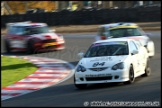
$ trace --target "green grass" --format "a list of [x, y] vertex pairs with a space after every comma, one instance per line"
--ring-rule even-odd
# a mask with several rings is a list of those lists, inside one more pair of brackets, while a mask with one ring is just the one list
[[29, 61], [18, 58], [14, 58], [3, 56], [1, 56], [1, 88], [8, 86], [18, 81], [31, 74], [37, 70], [37, 67], [31, 63]]

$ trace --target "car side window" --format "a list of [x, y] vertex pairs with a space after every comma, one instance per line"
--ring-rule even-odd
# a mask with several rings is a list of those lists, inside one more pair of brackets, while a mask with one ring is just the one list
[[10, 34], [14, 34], [16, 30], [16, 28], [12, 26], [9, 26], [7, 32]]
[[23, 27], [15, 26], [11, 26], [9, 27], [8, 28], [8, 34], [13, 34], [20, 35], [24, 34], [24, 28]]
[[133, 41], [135, 42], [138, 49], [143, 45], [139, 42], [141, 41], [135, 40], [137, 41]]
[[134, 29], [134, 36], [141, 36], [142, 34], [142, 30], [141, 32], [139, 28], [136, 29]]
[[140, 35], [144, 35], [146, 33], [141, 29], [143, 28], [138, 27], [138, 31], [142, 34]]
[[130, 41], [130, 51], [132, 52], [134, 50], [138, 50], [137, 46], [136, 45], [133, 41]]

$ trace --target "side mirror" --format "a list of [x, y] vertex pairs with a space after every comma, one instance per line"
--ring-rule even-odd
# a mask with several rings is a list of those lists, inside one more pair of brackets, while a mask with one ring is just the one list
[[80, 52], [79, 54], [78, 52], [78, 56], [80, 59], [84, 57], [84, 53], [82, 52]]
[[48, 31], [52, 32], [55, 32], [57, 30], [53, 29]]
[[147, 45], [144, 45], [145, 48], [147, 48]]
[[138, 54], [138, 50], [133, 50], [131, 54], [133, 55]]

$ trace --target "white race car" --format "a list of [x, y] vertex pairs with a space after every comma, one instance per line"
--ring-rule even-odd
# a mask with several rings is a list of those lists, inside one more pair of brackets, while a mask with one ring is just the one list
[[124, 38], [113, 38], [111, 39], [98, 41], [93, 43], [90, 47], [86, 54], [82, 53], [82, 52], [77, 55], [82, 58], [77, 65], [75, 69], [74, 82], [75, 86], [80, 89], [86, 88], [87, 84], [104, 83], [116, 82], [133, 83], [136, 77], [141, 76], [149, 76], [151, 72], [151, 70], [149, 66], [149, 56], [147, 51], [145, 47], [143, 47], [141, 43], [138, 41], [132, 39]]
[[98, 31], [97, 35], [95, 39], [96, 41], [101, 40], [103, 40], [111, 38], [131, 38], [137, 40], [139, 40], [144, 47], [146, 47], [147, 50], [150, 58], [154, 56], [155, 52], [154, 42], [147, 36], [151, 35], [150, 33], [146, 33], [135, 23], [112, 23], [110, 24], [105, 24], [98, 27]]

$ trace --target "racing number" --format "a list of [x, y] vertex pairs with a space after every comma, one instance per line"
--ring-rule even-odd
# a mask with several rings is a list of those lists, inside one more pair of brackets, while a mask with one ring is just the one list
[[93, 67], [95, 67], [99, 65], [102, 66], [104, 66], [105, 62], [100, 63], [98, 62], [97, 62], [93, 64]]

